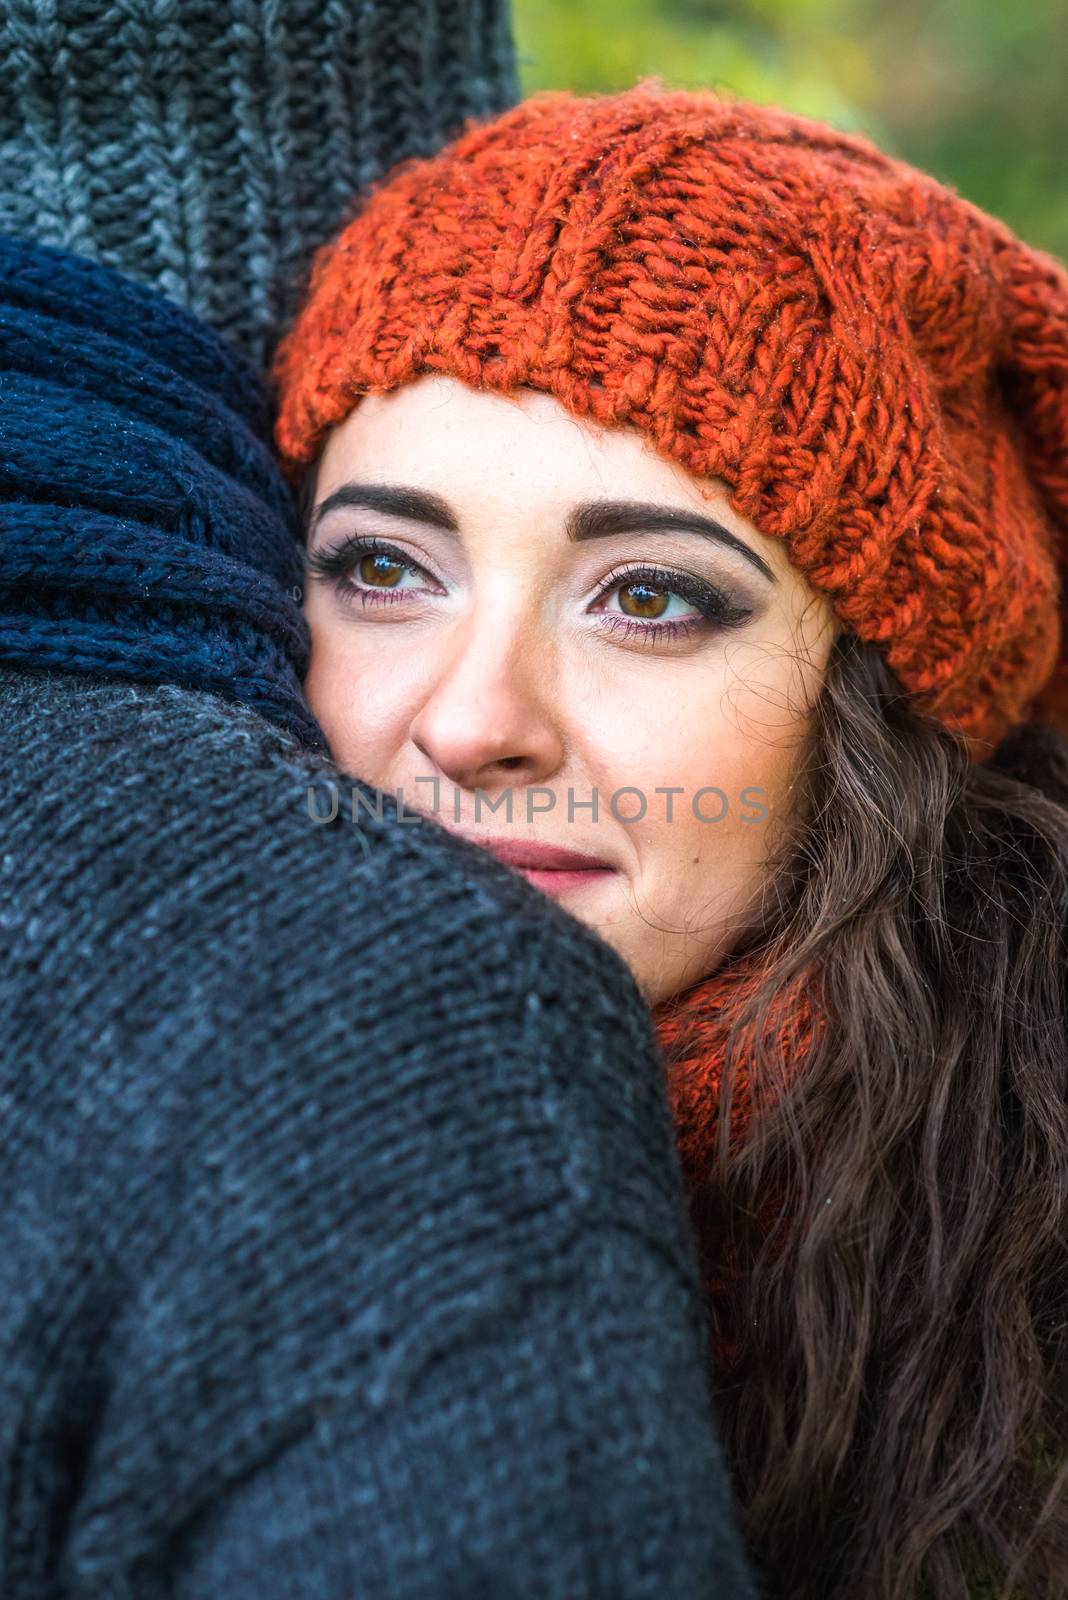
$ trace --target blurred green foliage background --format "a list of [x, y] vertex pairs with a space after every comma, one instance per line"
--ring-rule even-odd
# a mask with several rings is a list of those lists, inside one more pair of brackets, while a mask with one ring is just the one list
[[674, 86], [720, 88], [866, 134], [889, 153], [909, 161], [1008, 223], [1027, 241], [1068, 260], [1068, 0], [512, 0], [524, 92], [551, 87], [597, 92], [627, 87], [643, 76], [658, 75]]

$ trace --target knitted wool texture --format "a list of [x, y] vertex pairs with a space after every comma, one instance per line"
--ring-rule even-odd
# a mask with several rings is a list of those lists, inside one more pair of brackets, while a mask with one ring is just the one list
[[392, 798], [360, 787], [359, 826], [350, 821], [350, 779], [253, 711], [194, 689], [6, 667], [0, 675], [0, 1216], [0, 1591], [6, 1600], [513, 1600], [753, 1600], [707, 1386], [706, 1328], [662, 1073], [645, 1004], [616, 952], [505, 866], [430, 820], [400, 821]]
[[544, 94], [468, 133], [441, 154], [393, 174], [317, 262], [308, 303], [278, 354], [281, 406], [277, 438], [290, 473], [298, 476], [363, 393], [390, 390], [427, 371], [505, 392], [520, 385], [549, 392], [575, 414], [634, 427], [695, 475], [725, 480], [733, 507], [766, 535], [784, 539], [791, 561], [859, 638], [878, 642], [903, 687], [982, 759], [1014, 723], [1035, 715], [1068, 729], [1068, 661], [1060, 646], [1068, 550], [1068, 272], [936, 180], [882, 153], [869, 141], [777, 109], [651, 84], [608, 97]]
[[[807, 1054], [826, 1021], [808, 980], [776, 993], [763, 1036], [759, 1036], [747, 1008], [767, 975], [759, 951], [729, 961], [687, 990], [658, 1004], [653, 1014], [691, 1218], [697, 1243], [702, 1286], [715, 1327], [714, 1347], [719, 1373], [728, 1375], [738, 1353], [737, 1290], [745, 1269], [720, 1224], [714, 1174], [726, 1096], [729, 1092], [727, 1145], [736, 1150], [744, 1141], [751, 1118], [772, 1105], [783, 1084], [756, 1078], [757, 1045], [763, 1042], [790, 1079], [803, 1070]], [[763, 1225], [770, 1229], [782, 1202], [769, 1194]]]
[[238, 342], [259, 366], [264, 365], [282, 327], [295, 309], [312, 249], [330, 236], [351, 212], [352, 196], [398, 159], [432, 152], [470, 116], [486, 116], [515, 101], [517, 90], [508, 9], [503, 0], [69, 0], [52, 3], [0, 0], [0, 229], [92, 257], [162, 291]]
[[311, 644], [297, 596], [302, 572], [296, 508], [269, 449], [271, 416], [266, 389], [250, 364], [221, 338], [176, 305], [100, 266], [40, 245], [0, 237], [0, 654], [0, 661], [96, 672], [104, 676], [206, 688], [251, 704], [321, 750], [326, 742], [301, 692]]

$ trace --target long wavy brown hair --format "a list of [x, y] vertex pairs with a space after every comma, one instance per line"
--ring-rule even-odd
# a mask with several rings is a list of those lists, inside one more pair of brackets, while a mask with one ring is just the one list
[[[735, 1352], [712, 1375], [744, 1533], [771, 1600], [958, 1600], [977, 1595], [1049, 1600], [1068, 1595], [1068, 1042], [1066, 1024], [1066, 928], [1068, 924], [1068, 737], [1032, 725], [1016, 728], [986, 764], [970, 762], [961, 742], [915, 707], [875, 648], [845, 633], [836, 642], [813, 714], [801, 820], [772, 861], [758, 946], [767, 975], [751, 1005], [760, 1047], [743, 1068], [754, 1081], [789, 1085], [751, 1122], [741, 1147], [728, 1140], [727, 1121], [692, 1194], [703, 1240], [715, 1239], [739, 1269], [734, 1291], [711, 1311], [720, 1342]], [[800, 979], [817, 983], [824, 1026], [798, 1075], [776, 1055], [776, 1029], [759, 1025]], [[728, 1042], [723, 1091], [728, 1105], [740, 1052]]]

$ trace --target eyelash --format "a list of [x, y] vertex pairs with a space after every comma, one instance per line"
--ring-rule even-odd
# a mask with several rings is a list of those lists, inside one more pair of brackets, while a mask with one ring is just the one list
[[[600, 613], [610, 631], [651, 645], [661, 640], [684, 638], [706, 627], [732, 628], [744, 624], [753, 614], [750, 608], [734, 605], [728, 596], [713, 585], [690, 574], [649, 565], [617, 569], [607, 575], [596, 598], [598, 602], [626, 585], [642, 582], [676, 596], [696, 608], [700, 615], [680, 621], [647, 621], [606, 613]], [[386, 554], [410, 573], [431, 576], [420, 564], [403, 555], [395, 546], [371, 536], [351, 535], [334, 547], [306, 552], [305, 563], [308, 572], [331, 583], [348, 604], [358, 597], [363, 607], [405, 603], [402, 592], [369, 589], [352, 582], [350, 574], [357, 562], [367, 555]]]
[[693, 575], [652, 565], [618, 568], [606, 576], [597, 597], [599, 602], [620, 588], [631, 584], [644, 583], [683, 600], [698, 611], [698, 616], [680, 620], [661, 622], [655, 620], [644, 622], [617, 614], [603, 613], [605, 624], [615, 633], [647, 643], [684, 638], [708, 627], [728, 629], [743, 624], [752, 616], [752, 609], [735, 605], [723, 591], [708, 582]]
[[388, 605], [402, 603], [401, 594], [387, 589], [379, 590], [364, 588], [351, 581], [350, 573], [360, 559], [368, 555], [384, 554], [393, 558], [395, 563], [414, 573], [420, 573], [429, 578], [430, 574], [418, 563], [407, 557], [389, 543], [371, 536], [350, 535], [334, 547], [305, 552], [305, 565], [308, 572], [328, 581], [349, 603], [358, 596], [364, 606]]

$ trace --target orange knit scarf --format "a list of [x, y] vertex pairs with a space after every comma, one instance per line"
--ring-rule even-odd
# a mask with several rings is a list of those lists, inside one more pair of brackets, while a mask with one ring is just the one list
[[[742, 1144], [754, 1115], [775, 1098], [775, 1085], [757, 1083], [752, 1069], [755, 1026], [741, 1018], [741, 1008], [761, 981], [765, 970], [756, 956], [731, 961], [683, 993], [659, 1004], [653, 1013], [658, 1041], [665, 1060], [668, 1095], [698, 1249], [703, 1285], [711, 1309], [717, 1369], [721, 1372], [734, 1361], [738, 1342], [732, 1328], [732, 1312], [741, 1270], [730, 1239], [724, 1235], [710, 1180], [720, 1121], [720, 1099], [728, 1041], [737, 1051], [729, 1116], [731, 1150]], [[823, 1024], [812, 1003], [808, 985], [800, 981], [776, 995], [767, 1023], [769, 1039], [777, 1032], [787, 1076], [797, 1073]], [[767, 1212], [768, 1225], [779, 1208], [771, 1196]]]

